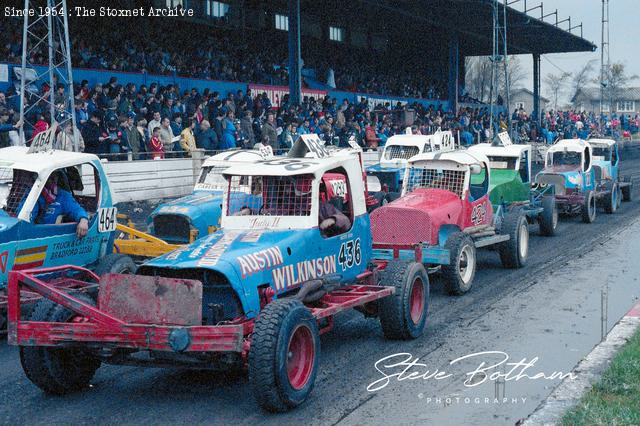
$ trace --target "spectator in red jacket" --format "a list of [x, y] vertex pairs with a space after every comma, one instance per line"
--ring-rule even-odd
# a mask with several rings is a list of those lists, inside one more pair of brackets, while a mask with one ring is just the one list
[[150, 141], [150, 146], [152, 153], [152, 159], [164, 159], [164, 153], [163, 144], [160, 138], [160, 127], [154, 127], [152, 137]]

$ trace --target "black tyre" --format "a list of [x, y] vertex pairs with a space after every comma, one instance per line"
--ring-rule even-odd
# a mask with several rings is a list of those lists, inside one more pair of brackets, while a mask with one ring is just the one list
[[525, 214], [519, 208], [508, 213], [505, 217], [502, 225], [501, 234], [505, 234], [510, 236], [509, 240], [499, 245], [499, 254], [503, 267], [512, 269], [521, 268], [526, 264], [528, 257], [528, 244], [529, 240], [528, 225]]
[[0, 309], [0, 331], [6, 330], [7, 326], [7, 310], [5, 309]]
[[396, 287], [395, 294], [379, 300], [379, 315], [383, 333], [387, 339], [414, 339], [422, 335], [427, 321], [429, 301], [429, 281], [427, 272], [422, 264], [415, 262], [391, 261], [381, 273], [380, 278], [381, 285]]
[[618, 208], [619, 203], [618, 199], [620, 194], [619, 193], [619, 188], [617, 183], [613, 183], [613, 185], [609, 188], [611, 193], [607, 196], [604, 201], [604, 209], [607, 214], [612, 214], [616, 212]]
[[110, 273], [125, 274], [134, 274], [137, 268], [131, 257], [123, 254], [113, 253], [115, 254], [110, 254], [100, 259], [98, 264], [94, 270], [95, 274], [99, 276]]
[[584, 223], [593, 223], [596, 218], [596, 199], [595, 195], [593, 191], [587, 191], [584, 196], [584, 200], [581, 209], [581, 218]]
[[477, 265], [476, 262], [477, 258], [475, 244], [469, 235], [461, 232], [457, 232], [449, 235], [444, 247], [450, 251], [450, 260], [449, 265], [443, 265], [441, 269], [444, 278], [445, 288], [448, 293], [452, 295], [460, 295], [464, 294], [470, 290], [475, 274]]
[[538, 219], [540, 230], [541, 235], [546, 236], [552, 236], [556, 234], [559, 216], [558, 209], [556, 204], [555, 197], [551, 196], [544, 196], [541, 203], [543, 210]]
[[317, 323], [310, 311], [297, 299], [280, 299], [268, 304], [262, 311], [255, 322], [249, 355], [249, 379], [254, 395], [260, 406], [269, 411], [282, 412], [294, 408], [306, 400], [313, 388], [317, 374], [320, 351], [320, 341]]
[[630, 177], [629, 176], [625, 176], [622, 181], [629, 184], [621, 188], [622, 194], [622, 201], [628, 202], [632, 200], [632, 195], [633, 185]]
[[[100, 360], [90, 351], [79, 348], [20, 347], [20, 359], [22, 367], [28, 379], [45, 392], [58, 395], [72, 393], [87, 388], [96, 371], [101, 365]], [[30, 321], [53, 322], [64, 323], [74, 321], [82, 321], [83, 317], [78, 317], [75, 313], [47, 299], [42, 299], [36, 305], [30, 317]], [[74, 296], [88, 304], [95, 305], [94, 299], [84, 294], [75, 294]]]

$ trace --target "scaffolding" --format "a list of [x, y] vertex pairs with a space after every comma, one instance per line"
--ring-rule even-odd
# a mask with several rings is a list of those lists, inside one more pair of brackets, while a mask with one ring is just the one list
[[493, 0], [492, 8], [493, 28], [493, 41], [492, 54], [490, 58], [492, 66], [491, 71], [490, 102], [490, 127], [493, 132], [495, 107], [500, 86], [500, 80], [499, 75], [501, 71], [504, 72], [504, 102], [509, 130], [511, 126], [509, 87], [508, 60], [507, 37], [507, 0], [503, 0], [502, 4], [497, 0]]
[[[72, 125], [74, 150], [78, 151], [79, 132], [74, 111], [74, 98], [67, 9], [66, 0], [24, 0], [24, 10], [35, 10], [39, 12], [34, 16], [24, 15], [22, 46], [22, 60], [20, 72], [20, 118], [23, 123], [20, 132], [20, 138], [26, 142], [25, 129], [31, 132], [40, 114], [49, 113], [51, 127], [56, 123], [62, 130], [68, 125]], [[36, 83], [40, 81], [48, 81], [49, 90], [38, 88]], [[36, 63], [41, 56], [48, 57], [48, 64]], [[65, 88], [62, 94], [57, 93], [58, 84]], [[46, 55], [41, 55], [42, 49], [46, 49]]]
[[612, 105], [611, 92], [608, 88], [609, 83], [608, 81], [610, 73], [609, 34], [609, 0], [602, 0], [601, 44], [601, 61], [600, 84], [600, 125], [602, 129], [604, 118], [603, 119], [605, 97], [606, 98], [609, 94], [608, 99], [609, 112], [613, 107]]

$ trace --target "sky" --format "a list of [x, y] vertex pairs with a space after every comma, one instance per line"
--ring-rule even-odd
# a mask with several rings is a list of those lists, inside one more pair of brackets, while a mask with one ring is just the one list
[[[591, 59], [596, 59], [595, 69], [598, 76], [600, 67], [601, 21], [602, 4], [601, 0], [527, 0], [527, 7], [530, 9], [540, 3], [544, 3], [545, 14], [558, 9], [558, 19], [562, 20], [570, 16], [572, 25], [583, 23], [583, 37], [594, 44], [599, 48], [594, 52], [570, 53], [543, 55], [541, 63], [541, 74], [542, 80], [548, 73], [561, 74], [563, 70], [572, 74]], [[640, 40], [640, 0], [609, 0], [610, 62], [621, 62], [625, 64], [628, 75], [640, 74], [640, 56], [637, 45]], [[532, 89], [532, 60], [531, 55], [522, 55], [520, 59], [528, 73], [528, 79], [524, 83], [525, 87]], [[510, 6], [518, 10], [523, 10], [523, 0]], [[539, 16], [540, 8], [529, 12], [532, 16]], [[568, 22], [559, 25], [563, 28], [568, 28]], [[548, 95], [543, 82], [542, 93]], [[556, 20], [554, 16], [549, 16], [546, 21]], [[580, 28], [572, 30], [574, 34], [579, 34]], [[640, 86], [640, 79], [631, 84]]]

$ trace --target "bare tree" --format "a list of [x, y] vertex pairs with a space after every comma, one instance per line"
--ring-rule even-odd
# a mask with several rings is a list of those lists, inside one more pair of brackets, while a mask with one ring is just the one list
[[[528, 76], [528, 72], [524, 68], [520, 60], [517, 56], [509, 56], [508, 60], [507, 79], [505, 83], [505, 74], [501, 64], [498, 74], [499, 94], [504, 97], [507, 92], [509, 93], [509, 98], [513, 97], [516, 90], [522, 87], [522, 84]], [[507, 109], [511, 107], [507, 105]]]
[[488, 57], [467, 57], [465, 65], [466, 73], [465, 78], [466, 84], [465, 86], [469, 95], [483, 102], [488, 102], [491, 82], [491, 63]]
[[552, 96], [554, 101], [554, 110], [558, 110], [558, 100], [559, 96], [564, 90], [568, 81], [572, 74], [565, 72], [561, 74], [548, 74], [544, 79], [544, 84], [546, 85], [549, 92]]
[[594, 65], [596, 61], [595, 59], [589, 61], [579, 70], [574, 74], [570, 84], [571, 92], [571, 101], [575, 107], [580, 103], [580, 98], [583, 91], [586, 87], [592, 80], [592, 74], [594, 70]]
[[606, 102], [611, 102], [610, 108], [614, 111], [616, 110], [617, 103], [625, 98], [625, 91], [628, 89], [631, 82], [640, 78], [636, 75], [627, 76], [625, 66], [622, 62], [618, 62], [611, 65], [606, 73], [604, 85], [604, 94]]

